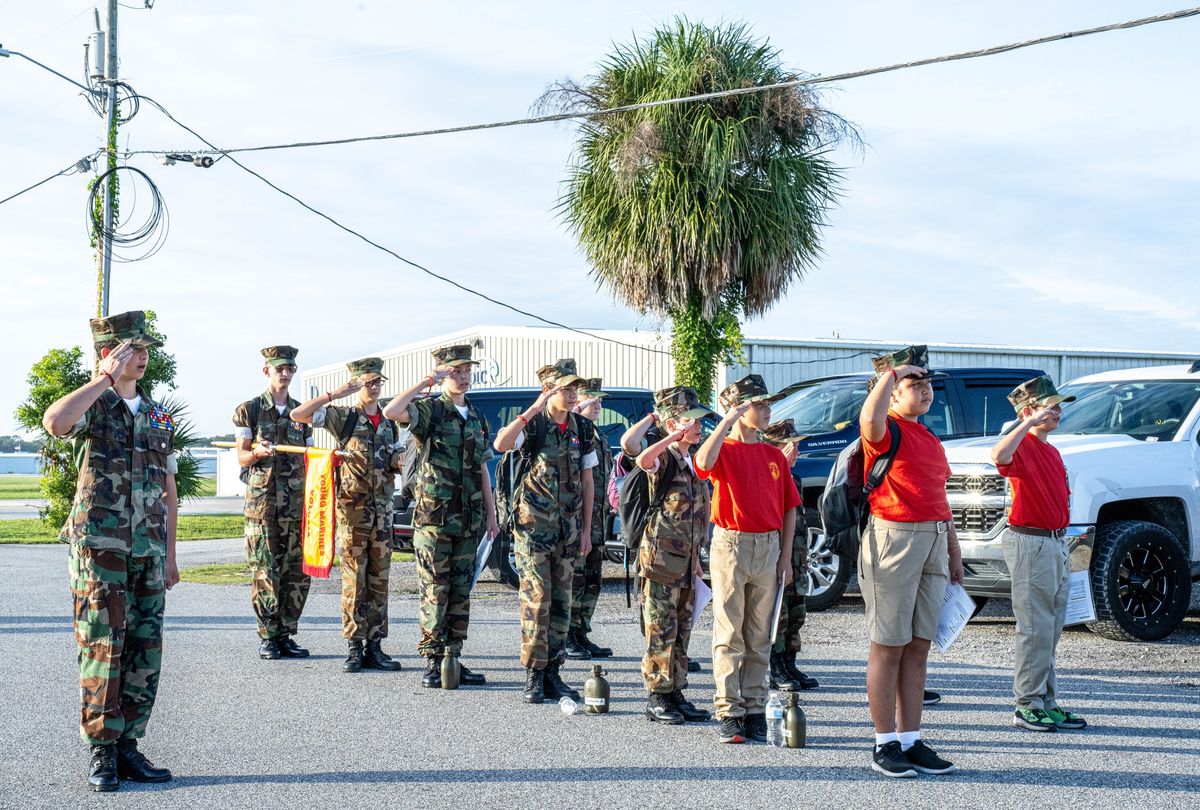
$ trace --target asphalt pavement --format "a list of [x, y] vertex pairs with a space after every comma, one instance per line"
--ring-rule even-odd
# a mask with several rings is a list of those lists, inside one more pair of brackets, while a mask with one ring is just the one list
[[[118, 793], [98, 797], [85, 791], [86, 749], [77, 736], [78, 693], [64, 546], [1, 546], [0, 679], [9, 743], [0, 750], [0, 807], [454, 807], [875, 807], [1195, 807], [1200, 784], [1200, 612], [1193, 610], [1183, 628], [1162, 644], [1121, 644], [1076, 628], [1065, 633], [1058, 661], [1063, 703], [1092, 722], [1088, 731], [1035, 734], [1009, 726], [1013, 621], [1004, 601], [993, 601], [946, 656], [932, 655], [929, 682], [945, 699], [925, 714], [925, 739], [961, 769], [949, 776], [889, 781], [868, 769], [871, 734], [864, 698], [864, 629], [857, 597], [809, 618], [801, 667], [821, 680], [821, 688], [802, 695], [810, 723], [807, 749], [718, 744], [715, 723], [665, 727], [646, 721], [639, 665], [641, 639], [616, 567], [611, 567], [595, 623], [594, 641], [615, 648], [618, 656], [604, 662], [613, 690], [613, 714], [565, 716], [556, 705], [523, 705], [516, 594], [492, 581], [478, 584], [464, 663], [488, 675], [488, 686], [447, 691], [422, 689], [416, 645], [416, 583], [412, 563], [393, 566], [389, 651], [405, 665], [401, 673], [342, 674], [339, 588], [335, 579], [315, 583], [297, 639], [314, 652], [307, 661], [259, 661], [247, 586], [178, 585], [169, 596], [160, 698], [142, 748], [157, 763], [174, 769], [176, 779], [159, 787], [125, 783]], [[711, 699], [711, 609], [693, 633], [692, 650], [704, 666], [687, 691], [699, 704]], [[181, 543], [182, 565], [239, 557], [240, 540]], [[590, 666], [570, 662], [564, 676], [580, 687]]]

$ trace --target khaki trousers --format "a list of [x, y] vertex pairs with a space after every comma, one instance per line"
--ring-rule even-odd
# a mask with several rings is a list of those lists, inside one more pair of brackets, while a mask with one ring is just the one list
[[771, 623], [777, 587], [776, 572], [780, 549], [778, 531], [762, 533], [743, 533], [715, 527], [710, 549], [710, 571], [713, 595], [713, 671], [716, 689], [714, 704], [718, 718], [763, 714], [769, 693], [767, 682], [769, 668]]
[[1012, 604], [1016, 625], [1014, 676], [1013, 690], [1016, 706], [1020, 708], [1048, 709], [1057, 707], [1056, 694], [1055, 657], [1066, 613], [1069, 587], [1068, 542], [1065, 538], [1041, 537], [1017, 533], [1006, 529], [1002, 535], [1003, 552], [1012, 580]]

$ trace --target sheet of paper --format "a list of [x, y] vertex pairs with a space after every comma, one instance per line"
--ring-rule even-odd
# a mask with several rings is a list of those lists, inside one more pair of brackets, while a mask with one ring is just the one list
[[1064, 625], [1071, 625], [1095, 621], [1096, 619], [1089, 572], [1085, 570], [1071, 573], [1069, 577], [1069, 588], [1067, 610]]
[[772, 646], [776, 640], [785, 589], [785, 587], [782, 582], [777, 582], [777, 591], [771, 623], [771, 635], [770, 639]]
[[693, 627], [697, 618], [712, 599], [712, 592], [701, 576], [694, 576], [693, 586], [694, 590], [693, 619]]
[[976, 605], [960, 583], [949, 583], [945, 590], [934, 643], [938, 650], [944, 654], [961, 633], [974, 612]]
[[471, 587], [473, 589], [478, 580], [490, 554], [493, 543], [493, 541], [486, 533], [481, 540], [478, 548], [475, 560], [474, 576]]

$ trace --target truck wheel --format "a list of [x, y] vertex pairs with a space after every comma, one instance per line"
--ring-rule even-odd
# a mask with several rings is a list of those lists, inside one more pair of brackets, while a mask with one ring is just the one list
[[498, 581], [507, 586], [514, 589], [519, 588], [520, 576], [516, 566], [514, 549], [510, 532], [502, 530], [494, 543], [489, 566], [497, 576]]
[[983, 596], [971, 596], [972, 599], [975, 604], [971, 617], [972, 620], [979, 615], [986, 606], [989, 601], [989, 597]]
[[1182, 621], [1190, 603], [1191, 582], [1188, 562], [1180, 546], [1172, 534], [1159, 525], [1141, 521], [1115, 521], [1099, 527], [1090, 575], [1097, 618], [1088, 628], [1107, 638], [1128, 641], [1150, 641], [1162, 639], [1176, 629]]
[[809, 560], [808, 571], [809, 587], [806, 599], [806, 607], [808, 611], [821, 612], [836, 604], [847, 587], [851, 566], [850, 561], [834, 553], [823, 532], [814, 532], [809, 534]]

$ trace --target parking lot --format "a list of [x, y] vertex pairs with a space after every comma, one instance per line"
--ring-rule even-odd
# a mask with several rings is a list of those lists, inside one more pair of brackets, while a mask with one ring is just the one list
[[[644, 720], [636, 613], [626, 607], [619, 567], [610, 566], [592, 637], [618, 654], [607, 662], [615, 712], [607, 716], [564, 716], [555, 705], [521, 704], [515, 593], [492, 582], [479, 583], [464, 662], [489, 676], [486, 688], [434, 691], [420, 688], [413, 565], [393, 566], [390, 637], [384, 647], [404, 664], [404, 672], [343, 675], [337, 580], [315, 583], [297, 639], [314, 652], [306, 661], [260, 662], [246, 587], [181, 584], [169, 595], [164, 666], [158, 705], [142, 750], [175, 772], [175, 782], [159, 786], [123, 785], [119, 793], [96, 798], [85, 791], [86, 750], [76, 734], [77, 688], [66, 576], [66, 549], [61, 546], [0, 546], [0, 675], [11, 734], [0, 756], [0, 807], [126, 806], [343, 807], [700, 807], [889, 806], [906, 807], [1094, 806], [1194, 807], [1200, 779], [1200, 613], [1194, 605], [1182, 629], [1162, 644], [1121, 644], [1076, 628], [1064, 634], [1058, 667], [1064, 703], [1093, 723], [1088, 731], [1038, 735], [1009, 726], [1013, 622], [1006, 602], [993, 600], [947, 655], [932, 655], [930, 683], [945, 699], [926, 713], [925, 739], [960, 766], [958, 774], [898, 782], [875, 775], [868, 767], [870, 731], [864, 700], [864, 644], [860, 600], [852, 594], [831, 611], [810, 615], [801, 667], [821, 680], [821, 688], [804, 694], [810, 744], [803, 751], [717, 744], [715, 723], [663, 728]], [[711, 611], [706, 611], [693, 637], [693, 651], [704, 666], [688, 691], [698, 704], [711, 699]], [[237, 558], [238, 540], [180, 544], [182, 565]], [[587, 665], [571, 662], [564, 674], [581, 687]]]

